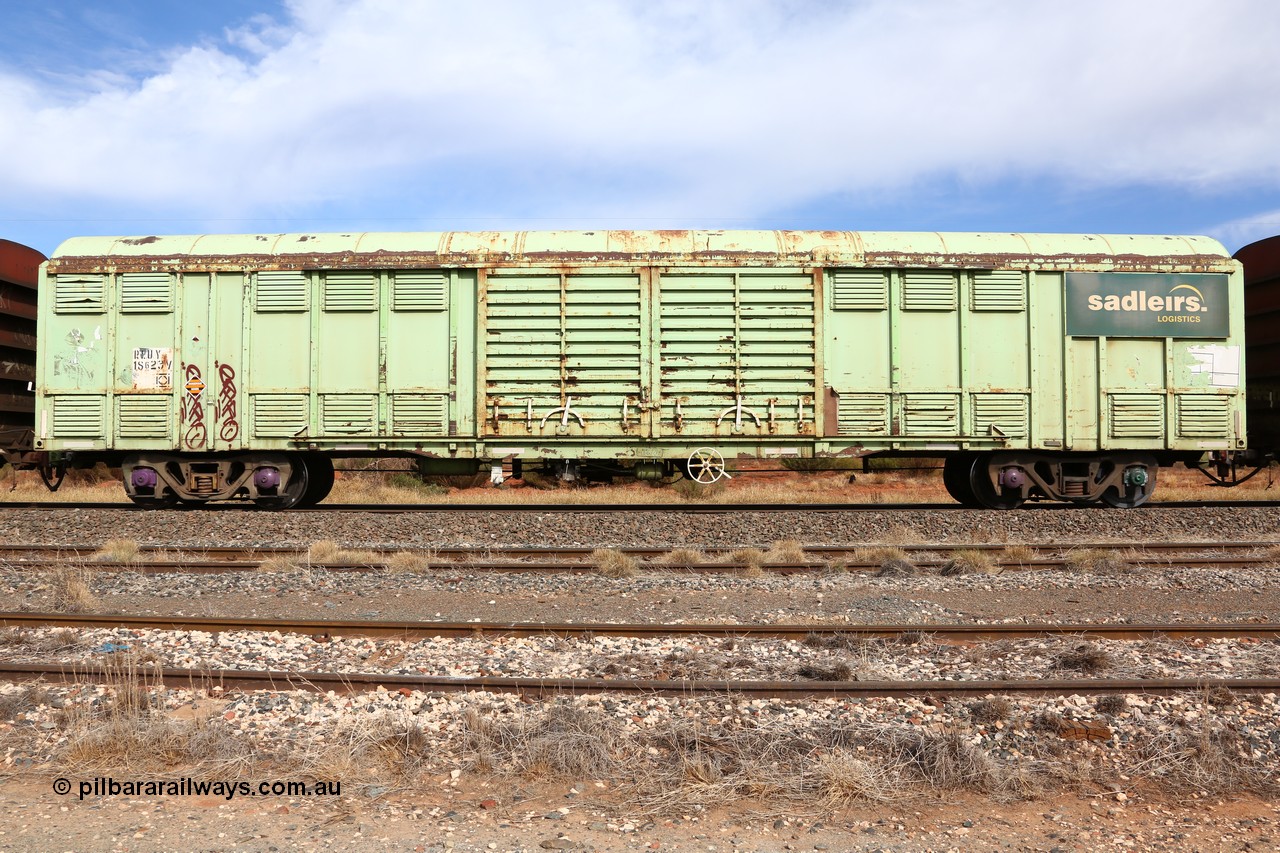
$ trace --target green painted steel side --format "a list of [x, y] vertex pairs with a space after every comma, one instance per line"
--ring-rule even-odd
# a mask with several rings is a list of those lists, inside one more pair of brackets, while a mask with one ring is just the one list
[[[348, 235], [74, 240], [59, 249], [40, 288], [37, 429], [41, 449], [214, 451], [311, 448], [354, 453], [388, 450], [461, 458], [679, 457], [702, 445], [731, 455], [825, 454], [1003, 448], [1212, 450], [1243, 446], [1242, 277], [1221, 246], [1204, 238], [1026, 235], [891, 235], [872, 232], [505, 232], [488, 234]], [[1228, 275], [1229, 334], [1216, 339], [1068, 337], [1064, 325], [1064, 271], [1179, 270], [1179, 265]], [[449, 265], [410, 265], [421, 258], [449, 259]]]

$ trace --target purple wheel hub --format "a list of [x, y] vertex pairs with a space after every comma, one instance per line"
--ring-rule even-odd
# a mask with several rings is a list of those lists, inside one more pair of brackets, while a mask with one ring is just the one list
[[1019, 489], [1026, 483], [1026, 477], [1021, 468], [1014, 466], [1010, 466], [1002, 469], [999, 476], [999, 483], [1002, 488], [1013, 489]]
[[256, 488], [260, 490], [275, 489], [280, 485], [280, 474], [278, 468], [267, 466], [256, 468], [254, 475], [254, 484]]
[[154, 489], [158, 483], [158, 477], [157, 473], [153, 468], [145, 467], [135, 468], [131, 473], [131, 480], [132, 486], [136, 489]]

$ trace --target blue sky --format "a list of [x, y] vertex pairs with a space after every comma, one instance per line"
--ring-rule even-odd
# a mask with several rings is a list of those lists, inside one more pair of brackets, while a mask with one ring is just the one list
[[1280, 231], [1280, 65], [1280, 4], [1246, 0], [1081, 0], [1069, 3], [1010, 0], [649, 0], [573, 3], [556, 0], [219, 0], [215, 2], [0, 0], [0, 235], [51, 252], [64, 237], [99, 234], [585, 228], [775, 228], [1210, 234], [1234, 248]]

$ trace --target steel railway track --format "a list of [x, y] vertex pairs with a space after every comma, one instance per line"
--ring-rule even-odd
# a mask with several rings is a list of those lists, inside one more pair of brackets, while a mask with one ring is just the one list
[[[957, 697], [1005, 694], [1065, 695], [1130, 694], [1164, 695], [1220, 689], [1243, 693], [1274, 692], [1280, 689], [1280, 679], [1076, 679], [1072, 680], [857, 682], [637, 680], [498, 677], [458, 678], [418, 675], [163, 668], [146, 671], [139, 676], [168, 687], [255, 691], [260, 690], [308, 690], [320, 692], [357, 692], [377, 689], [432, 692], [466, 692], [487, 691], [539, 697], [607, 692], [665, 696], [732, 695], [753, 698], [779, 698], [790, 699], [836, 697], [859, 698], [928, 696]], [[117, 682], [123, 677], [117, 669], [44, 663], [26, 664], [0, 663], [0, 679], [15, 681], [39, 680], [65, 684]]]
[[[996, 694], [1089, 695], [1112, 693], [1169, 694], [1220, 688], [1243, 693], [1280, 691], [1280, 678], [1208, 679], [1114, 679], [927, 681], [769, 681], [490, 677], [461, 678], [430, 675], [153, 668], [124, 673], [121, 666], [90, 666], [60, 663], [0, 663], [0, 680], [66, 683], [110, 683], [133, 677], [164, 686], [245, 691], [299, 689], [316, 691], [354, 692], [374, 690], [444, 692], [492, 691], [535, 697], [605, 692], [673, 696], [728, 694], [752, 698], [885, 697], [958, 697]], [[814, 635], [898, 638], [924, 633], [936, 640], [969, 642], [1057, 635], [1133, 640], [1153, 638], [1280, 638], [1280, 624], [1042, 625], [899, 625], [859, 626], [722, 624], [613, 624], [366, 622], [319, 620], [270, 620], [9, 613], [0, 615], [0, 624], [13, 628], [60, 627], [230, 631], [277, 631], [311, 635], [321, 641], [342, 635], [410, 638], [425, 636], [649, 636], [698, 635], [744, 638], [799, 638]]]
[[[433, 571], [536, 573], [587, 573], [595, 570], [591, 548], [470, 548], [408, 549], [382, 548], [359, 549], [372, 556], [361, 559], [346, 558], [328, 562], [308, 560], [306, 551], [287, 547], [177, 549], [160, 547], [139, 548], [140, 561], [91, 560], [84, 565], [97, 571], [146, 573], [214, 573], [258, 570], [272, 557], [299, 558], [312, 570], [363, 572], [386, 570], [388, 558], [397, 553], [418, 554], [426, 559], [421, 568]], [[1038, 555], [1031, 559], [1008, 557], [1005, 544], [895, 545], [909, 555], [931, 555], [912, 560], [920, 568], [940, 568], [959, 552], [976, 551], [990, 555], [998, 568], [1037, 569], [1064, 568], [1072, 563], [1071, 552], [1098, 551], [1114, 553], [1129, 567], [1140, 568], [1174, 565], [1186, 567], [1245, 568], [1276, 563], [1277, 555], [1256, 552], [1280, 548], [1280, 543], [1263, 541], [1221, 543], [1183, 542], [1044, 544], [1017, 546]], [[851, 571], [874, 571], [880, 567], [880, 560], [866, 560], [867, 547], [819, 545], [803, 547], [806, 562], [765, 562], [769, 572], [785, 574], [821, 571], [837, 561]], [[44, 546], [0, 545], [0, 561], [24, 568], [47, 568], [95, 556], [99, 548], [89, 545]], [[644, 567], [713, 574], [740, 571], [747, 567], [743, 561], [719, 562], [738, 549], [718, 548], [698, 549], [707, 560], [694, 563], [648, 563]], [[670, 553], [671, 549], [646, 547], [614, 549], [639, 560], [652, 560]]]
[[1261, 640], [1280, 640], [1280, 623], [1054, 624], [947, 624], [867, 625], [720, 623], [607, 623], [481, 622], [258, 619], [181, 616], [144, 616], [120, 614], [71, 615], [54, 613], [0, 612], [0, 626], [11, 628], [144, 629], [209, 632], [250, 631], [291, 633], [323, 639], [341, 636], [412, 638], [483, 636], [488, 637], [550, 636], [584, 638], [595, 636], [634, 637], [703, 636], [722, 638], [769, 638], [802, 640], [811, 636], [899, 640], [923, 634], [937, 641], [966, 643], [1053, 636], [1119, 640], [1247, 638]]

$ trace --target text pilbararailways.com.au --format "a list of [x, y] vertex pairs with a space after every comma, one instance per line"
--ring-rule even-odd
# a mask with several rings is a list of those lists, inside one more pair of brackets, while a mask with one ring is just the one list
[[284, 797], [341, 796], [341, 781], [316, 781], [282, 780], [255, 782], [210, 780], [187, 777], [174, 780], [136, 779], [118, 779], [111, 777], [97, 777], [73, 782], [60, 776], [52, 782], [54, 794], [64, 796], [76, 791], [81, 801], [87, 797], [132, 796], [171, 797], [204, 796], [221, 797], [229, 801], [237, 797]]

